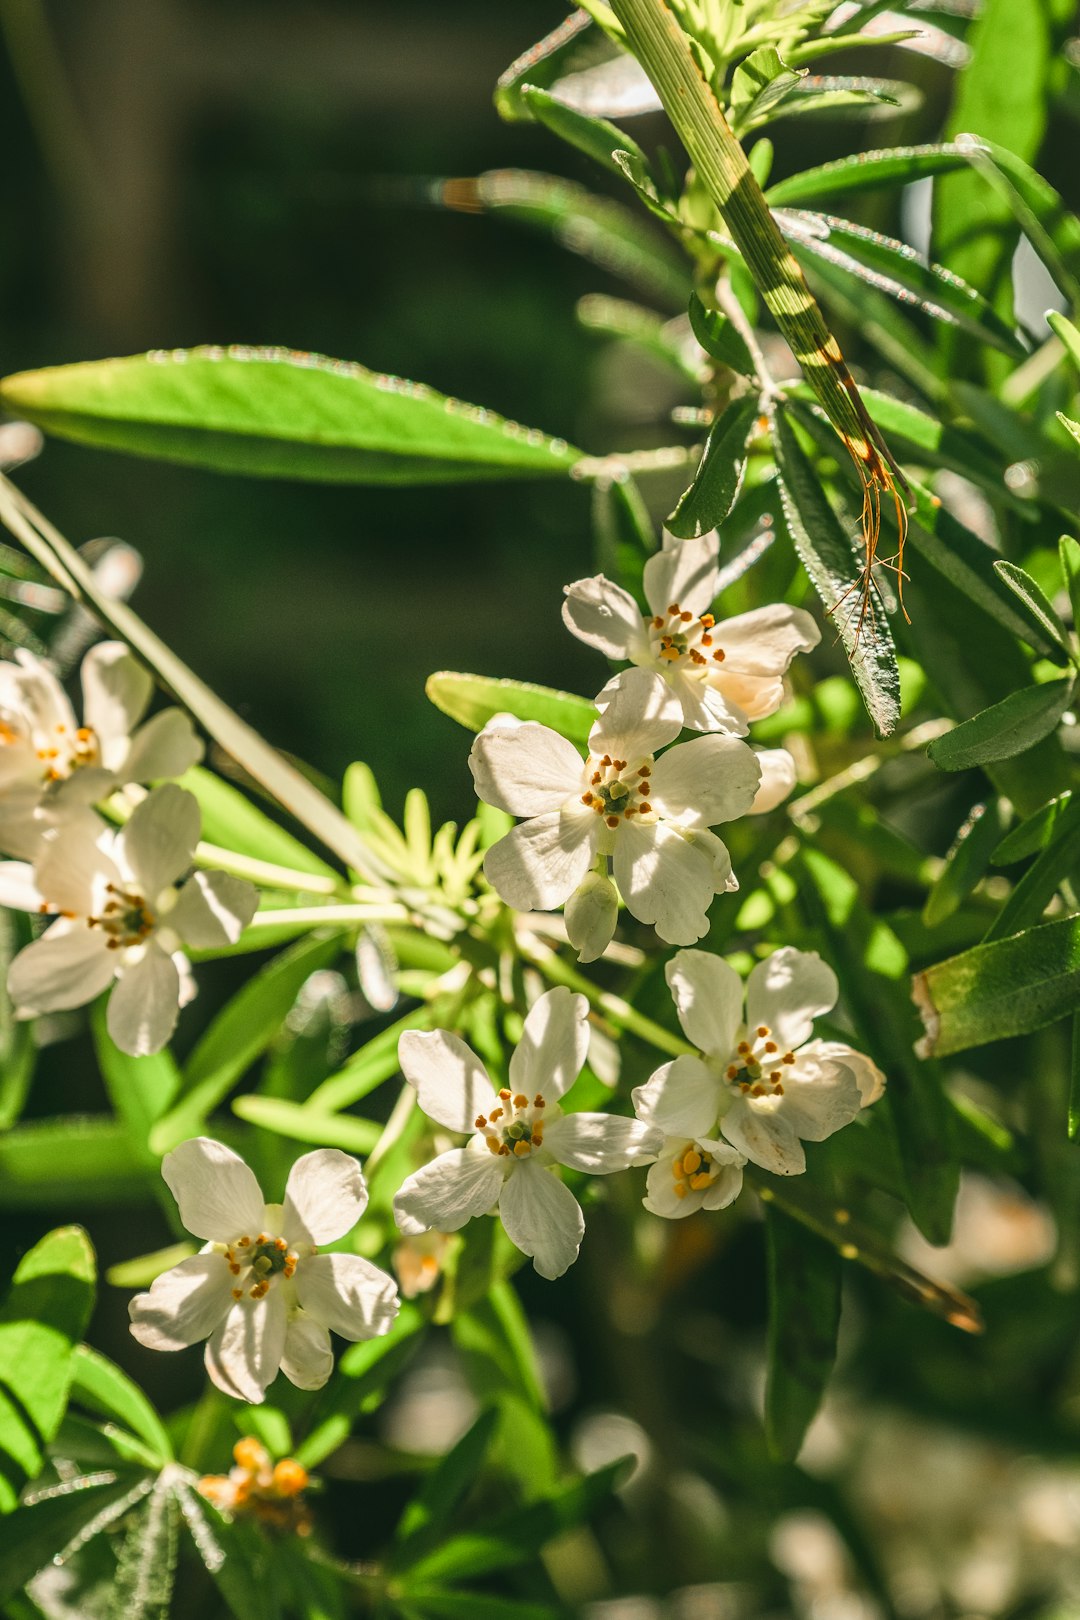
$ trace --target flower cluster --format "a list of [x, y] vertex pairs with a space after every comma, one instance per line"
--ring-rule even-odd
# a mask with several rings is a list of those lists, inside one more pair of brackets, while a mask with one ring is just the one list
[[0, 863], [0, 904], [56, 918], [41, 936], [16, 955], [9, 970], [8, 990], [19, 1016], [26, 1017], [83, 1006], [116, 982], [108, 1004], [107, 1029], [117, 1046], [134, 1056], [157, 1052], [171, 1037], [180, 1008], [195, 992], [184, 949], [218, 949], [236, 942], [257, 908], [254, 887], [222, 872], [191, 872], [202, 823], [198, 803], [192, 794], [169, 782], [140, 797], [124, 826], [117, 831], [93, 808], [117, 790], [180, 775], [201, 758], [202, 748], [187, 717], [173, 707], [140, 724], [151, 697], [151, 678], [121, 643], [105, 642], [90, 650], [82, 663], [83, 725], [79, 725], [55, 674], [26, 651], [16, 663], [0, 663], [0, 848], [21, 858]]

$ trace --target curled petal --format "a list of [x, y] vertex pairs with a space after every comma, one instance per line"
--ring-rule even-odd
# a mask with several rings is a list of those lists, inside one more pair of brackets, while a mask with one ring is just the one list
[[810, 1037], [815, 1016], [832, 1010], [839, 996], [838, 980], [831, 967], [815, 952], [803, 952], [792, 947], [783, 947], [754, 967], [748, 979], [746, 992], [747, 1022], [750, 1027], [767, 1026], [782, 1049], [794, 1050]]
[[557, 811], [566, 800], [581, 793], [584, 782], [584, 761], [571, 743], [547, 726], [533, 722], [516, 725], [489, 725], [476, 736], [469, 761], [479, 800], [518, 816], [531, 817]]
[[334, 1360], [327, 1328], [301, 1312], [288, 1316], [284, 1349], [281, 1361], [281, 1370], [294, 1386], [306, 1390], [316, 1390], [325, 1386], [333, 1370]]
[[765, 1170], [778, 1175], [802, 1174], [806, 1167], [804, 1151], [796, 1131], [778, 1111], [759, 1110], [743, 1099], [738, 1099], [720, 1122], [721, 1133], [741, 1154]]
[[[743, 984], [735, 970], [723, 959], [709, 952], [683, 949], [667, 965], [665, 973], [674, 1000], [679, 1021], [689, 1041], [701, 1052], [711, 1055], [721, 1063], [726, 1062], [735, 1045], [742, 1018]], [[700, 1130], [688, 1130], [688, 1135], [700, 1135]], [[679, 1134], [673, 1128], [668, 1134]]]
[[201, 829], [201, 817], [198, 802], [192, 794], [171, 782], [153, 790], [136, 808], [117, 838], [116, 855], [130, 880], [138, 884], [143, 894], [152, 905], [159, 895], [183, 876], [190, 866]]
[[640, 609], [628, 592], [601, 575], [575, 582], [566, 587], [562, 613], [563, 621], [572, 634], [614, 661], [627, 661], [643, 655], [647, 646]]
[[544, 1145], [557, 1162], [571, 1169], [599, 1175], [609, 1174], [651, 1162], [663, 1146], [663, 1131], [641, 1120], [600, 1113], [576, 1113], [555, 1119], [545, 1130]]
[[148, 706], [152, 695], [153, 683], [150, 674], [135, 658], [123, 642], [107, 641], [93, 646], [84, 657], [81, 669], [84, 722], [97, 734], [104, 756], [110, 752], [109, 745], [117, 739], [127, 740]]
[[760, 785], [761, 769], [755, 752], [738, 738], [710, 733], [671, 748], [655, 764], [649, 786], [650, 801], [661, 817], [690, 825], [712, 826], [748, 813]]
[[388, 1333], [401, 1305], [394, 1279], [369, 1261], [357, 1255], [333, 1253], [302, 1260], [296, 1274], [297, 1297], [305, 1311], [316, 1321], [350, 1341], [367, 1339]]
[[81, 1006], [94, 999], [113, 981], [116, 959], [107, 949], [99, 932], [88, 928], [85, 921], [63, 918], [52, 924], [41, 937], [24, 948], [13, 958], [8, 974], [7, 991], [21, 1017]]
[[478, 1115], [488, 1115], [496, 1105], [495, 1093], [482, 1062], [459, 1037], [449, 1032], [438, 1030], [430, 1032], [407, 1031], [399, 1038], [398, 1057], [404, 1077], [416, 1090], [420, 1107], [429, 1118], [455, 1132], [472, 1133]]
[[517, 911], [552, 910], [565, 902], [579, 885], [594, 860], [601, 819], [582, 805], [579, 813], [564, 806], [562, 810], [539, 816], [520, 824], [488, 850], [484, 860], [484, 874], [503, 900]]
[[815, 1040], [805, 1044], [800, 1050], [798, 1067], [800, 1071], [806, 1062], [817, 1061], [840, 1064], [851, 1071], [859, 1090], [862, 1107], [867, 1107], [879, 1099], [884, 1092], [886, 1082], [884, 1074], [869, 1057], [854, 1050], [844, 1043], [819, 1040]]
[[201, 1137], [187, 1140], [163, 1158], [161, 1167], [162, 1175], [177, 1203], [182, 1224], [192, 1234], [205, 1240], [226, 1242], [243, 1235], [257, 1236], [263, 1225], [266, 1210], [263, 1196], [253, 1172], [239, 1156], [222, 1144], [209, 1138]]
[[539, 996], [527, 1015], [521, 1039], [509, 1060], [509, 1079], [512, 1090], [530, 1095], [541, 1093], [549, 1102], [563, 1096], [580, 1073], [587, 1057], [589, 1040], [587, 998], [564, 987], [556, 987]]
[[359, 1161], [340, 1150], [327, 1148], [313, 1151], [297, 1159], [289, 1173], [283, 1203], [282, 1234], [290, 1243], [325, 1244], [341, 1238], [355, 1226], [367, 1205], [368, 1194]]
[[469, 1149], [455, 1149], [438, 1156], [408, 1178], [394, 1198], [394, 1216], [399, 1229], [408, 1236], [434, 1229], [446, 1233], [458, 1231], [473, 1217], [482, 1215], [493, 1209], [499, 1197], [504, 1175], [503, 1160]]
[[208, 1338], [232, 1305], [231, 1289], [233, 1278], [221, 1253], [200, 1253], [186, 1259], [157, 1278], [148, 1292], [139, 1293], [129, 1303], [131, 1332], [140, 1343], [151, 1349], [167, 1351], [179, 1350]]
[[665, 1136], [695, 1138], [705, 1136], [714, 1128], [719, 1112], [723, 1088], [715, 1073], [696, 1057], [687, 1054], [659, 1067], [646, 1083], [633, 1091], [632, 1098], [638, 1118], [661, 1129]]
[[158, 1052], [167, 1044], [177, 1023], [180, 1005], [181, 983], [177, 963], [151, 939], [139, 960], [123, 969], [108, 1004], [106, 1018], [108, 1031], [112, 1039], [121, 1050], [133, 1056], [145, 1056]]
[[253, 1404], [261, 1404], [266, 1389], [280, 1370], [286, 1339], [286, 1310], [281, 1290], [273, 1287], [263, 1299], [253, 1301], [247, 1295], [233, 1304], [207, 1344], [205, 1359], [207, 1373], [218, 1388], [231, 1397]]
[[518, 1249], [533, 1259], [534, 1268], [540, 1275], [552, 1280], [562, 1275], [576, 1259], [584, 1232], [584, 1216], [573, 1194], [551, 1171], [526, 1161], [516, 1166], [505, 1182], [499, 1204], [500, 1215], [507, 1234]]
[[568, 940], [578, 954], [579, 962], [590, 962], [601, 956], [613, 938], [618, 912], [618, 892], [606, 873], [591, 870], [565, 903], [564, 918]]
[[183, 943], [193, 949], [219, 949], [237, 942], [258, 908], [258, 890], [250, 883], [220, 871], [195, 871], [183, 885], [172, 908], [166, 915], [166, 926], [173, 930]]
[[596, 700], [600, 715], [590, 731], [589, 746], [592, 755], [600, 756], [605, 753], [633, 762], [652, 755], [675, 739], [682, 730], [682, 710], [677, 695], [660, 674], [649, 669], [631, 668], [616, 676], [603, 687]]
[[675, 604], [697, 616], [708, 610], [716, 596], [719, 572], [719, 537], [713, 530], [697, 538], [679, 541], [665, 531], [662, 550], [649, 558], [644, 567], [642, 584], [652, 614], [666, 614], [669, 607]]

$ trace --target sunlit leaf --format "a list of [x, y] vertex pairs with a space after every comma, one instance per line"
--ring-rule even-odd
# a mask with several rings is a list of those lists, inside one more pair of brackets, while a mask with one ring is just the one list
[[919, 1050], [928, 1055], [945, 1056], [1012, 1036], [1028, 1034], [1080, 1009], [1080, 919], [1072, 917], [1039, 925], [1020, 934], [981, 945], [928, 968], [914, 977], [914, 996], [926, 1031]]
[[594, 703], [576, 695], [529, 683], [440, 670], [427, 678], [425, 689], [428, 697], [438, 708], [471, 731], [480, 731], [495, 714], [508, 713], [523, 721], [533, 721], [550, 727], [583, 748], [597, 714]]
[[1069, 677], [1022, 688], [1010, 694], [998, 703], [965, 721], [930, 744], [927, 753], [942, 770], [960, 770], [1011, 758], [1028, 750], [1055, 730], [1073, 697], [1074, 679]]

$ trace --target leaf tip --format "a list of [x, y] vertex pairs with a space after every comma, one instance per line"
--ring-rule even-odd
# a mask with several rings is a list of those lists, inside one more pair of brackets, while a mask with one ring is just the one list
[[917, 1057], [924, 1059], [934, 1056], [940, 1033], [940, 1018], [931, 992], [927, 973], [922, 972], [913, 976], [911, 996], [924, 1026], [925, 1033], [915, 1044], [914, 1049]]

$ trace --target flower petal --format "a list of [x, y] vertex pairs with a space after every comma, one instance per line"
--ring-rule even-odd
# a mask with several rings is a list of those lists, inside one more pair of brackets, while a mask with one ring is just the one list
[[815, 952], [802, 952], [793, 947], [783, 947], [755, 966], [748, 978], [746, 991], [747, 1023], [749, 1027], [767, 1026], [782, 1050], [794, 1050], [810, 1037], [815, 1016], [829, 1011], [835, 1006], [839, 993], [838, 981], [832, 968]]
[[761, 676], [778, 676], [784, 673], [798, 653], [811, 651], [820, 642], [820, 632], [813, 618], [805, 610], [776, 602], [723, 621], [714, 629], [714, 640], [725, 653], [724, 668], [743, 674]]
[[653, 614], [665, 614], [670, 606], [677, 604], [684, 611], [699, 615], [708, 610], [716, 596], [719, 571], [719, 537], [713, 530], [697, 538], [679, 541], [665, 531], [662, 550], [650, 557], [644, 566], [643, 583], [646, 598]]
[[15, 861], [0, 862], [0, 906], [12, 909], [38, 912], [43, 902], [43, 898], [36, 884], [33, 867], [29, 862]]
[[795, 1130], [779, 1112], [758, 1110], [743, 1099], [738, 1099], [720, 1122], [721, 1133], [739, 1152], [765, 1170], [778, 1175], [802, 1174], [806, 1167], [803, 1149]]
[[552, 729], [533, 721], [517, 725], [489, 725], [477, 735], [468, 758], [479, 800], [518, 816], [532, 817], [556, 811], [569, 799], [582, 792], [584, 785], [584, 762], [574, 746]]
[[499, 1197], [504, 1173], [502, 1160], [470, 1149], [455, 1149], [438, 1156], [408, 1178], [394, 1197], [394, 1214], [398, 1228], [407, 1235], [414, 1235], [433, 1229], [447, 1233], [459, 1230], [473, 1217], [482, 1215], [493, 1209]]
[[160, 1051], [171, 1037], [179, 1016], [181, 986], [178, 968], [172, 958], [152, 940], [146, 944], [142, 957], [132, 965], [124, 967], [108, 1003], [106, 1020], [109, 1034], [119, 1049], [133, 1056], [146, 1056]]
[[704, 1138], [696, 1145], [709, 1153], [713, 1159], [712, 1171], [716, 1179], [704, 1192], [702, 1199], [702, 1208], [709, 1210], [717, 1210], [728, 1207], [741, 1192], [743, 1181], [743, 1168], [746, 1162], [744, 1156], [725, 1142]]
[[432, 1032], [406, 1031], [398, 1041], [398, 1059], [405, 1078], [416, 1089], [420, 1108], [429, 1118], [455, 1132], [472, 1133], [477, 1115], [487, 1115], [496, 1104], [495, 1093], [482, 1062], [459, 1037], [446, 1031], [437, 1030]]
[[[737, 972], [723, 959], [709, 952], [683, 949], [666, 966], [666, 979], [672, 994], [680, 1024], [690, 1042], [700, 1051], [726, 1064], [735, 1046], [738, 1032], [742, 1020], [743, 984]], [[701, 1131], [690, 1129], [687, 1134], [698, 1135]], [[670, 1134], [678, 1134], [673, 1127]]]
[[253, 1301], [247, 1296], [234, 1303], [208, 1343], [205, 1353], [206, 1370], [214, 1384], [226, 1394], [250, 1404], [261, 1404], [267, 1387], [280, 1370], [286, 1339], [286, 1310], [281, 1290], [273, 1287], [263, 1299]]
[[598, 757], [606, 754], [634, 763], [652, 755], [675, 739], [682, 731], [682, 707], [677, 695], [661, 675], [649, 669], [635, 667], [624, 671], [607, 682], [595, 700], [600, 713], [589, 734], [590, 754]]
[[662, 672], [681, 702], [684, 726], [692, 730], [741, 737], [747, 733], [749, 722], [748, 716], [736, 703], [729, 701], [718, 674], [711, 672], [703, 677], [689, 674], [676, 666], [666, 666]]
[[523, 1161], [517, 1164], [505, 1183], [499, 1203], [500, 1216], [507, 1234], [518, 1249], [533, 1259], [534, 1268], [540, 1275], [552, 1280], [562, 1275], [577, 1258], [584, 1231], [584, 1218], [577, 1200], [553, 1172]]
[[709, 733], [669, 749], [654, 765], [649, 786], [649, 799], [660, 816], [686, 824], [712, 826], [748, 813], [760, 785], [761, 771], [757, 756], [749, 746], [738, 738]]
[[328, 1330], [303, 1312], [288, 1316], [281, 1370], [294, 1386], [306, 1390], [316, 1390], [325, 1386], [333, 1371], [334, 1361]]
[[815, 1040], [807, 1043], [800, 1049], [798, 1070], [808, 1061], [832, 1062], [842, 1064], [852, 1072], [860, 1092], [861, 1106], [865, 1108], [879, 1099], [884, 1092], [886, 1083], [884, 1074], [870, 1058], [841, 1042]]
[[331, 1253], [302, 1260], [297, 1269], [295, 1281], [297, 1296], [303, 1308], [316, 1321], [351, 1342], [383, 1335], [392, 1327], [400, 1305], [396, 1284], [392, 1277], [364, 1258], [351, 1254]]
[[560, 986], [545, 992], [534, 1003], [525, 1020], [522, 1036], [509, 1061], [509, 1083], [514, 1091], [528, 1094], [541, 1093], [548, 1102], [565, 1095], [585, 1064], [589, 1045], [588, 1003], [585, 997]]
[[614, 875], [628, 910], [640, 921], [654, 925], [661, 939], [671, 944], [690, 944], [703, 936], [708, 930], [707, 910], [717, 889], [713, 857], [707, 847], [699, 847], [693, 838], [667, 823], [644, 824], [637, 822], [620, 827], [614, 851]]
[[99, 932], [90, 930], [82, 920], [60, 919], [49, 927], [41, 938], [28, 945], [15, 956], [9, 969], [7, 982], [8, 994], [22, 1017], [81, 1006], [94, 999], [113, 981], [116, 958], [107, 949]]
[[305, 1154], [296, 1161], [289, 1172], [283, 1203], [282, 1234], [290, 1243], [325, 1244], [341, 1238], [355, 1226], [367, 1205], [368, 1194], [359, 1161], [338, 1149], [324, 1148]]
[[33, 730], [53, 734], [61, 728], [70, 732], [76, 728], [75, 715], [58, 679], [44, 663], [26, 649], [20, 649], [15, 653], [19, 666], [14, 678], [20, 707]]
[[695, 1056], [686, 1055], [658, 1068], [646, 1083], [633, 1091], [632, 1100], [638, 1118], [661, 1129], [666, 1136], [693, 1138], [701, 1137], [714, 1130], [724, 1089], [716, 1074]]
[[580, 815], [564, 806], [562, 810], [538, 816], [520, 824], [488, 850], [484, 860], [484, 874], [503, 900], [517, 911], [552, 910], [565, 902], [581, 883], [593, 860], [599, 832], [599, 817], [582, 806]]
[[800, 1050], [796, 1064], [785, 1070], [783, 1096], [778, 1113], [803, 1140], [822, 1141], [850, 1123], [861, 1111], [862, 1099], [858, 1083], [852, 1069], [840, 1063], [822, 1059], [818, 1052], [807, 1058], [807, 1047]]
[[760, 786], [747, 813], [756, 815], [769, 812], [787, 799], [797, 783], [796, 761], [786, 749], [754, 749], [761, 772]]
[[234, 1280], [221, 1253], [201, 1253], [189, 1257], [157, 1278], [148, 1292], [139, 1293], [128, 1303], [132, 1334], [144, 1346], [156, 1350], [175, 1351], [208, 1338], [221, 1321], [232, 1304], [231, 1288]]
[[117, 858], [152, 906], [160, 894], [178, 880], [190, 866], [201, 829], [201, 817], [198, 802], [192, 794], [171, 782], [153, 790], [136, 808], [117, 838]]
[[84, 723], [96, 733], [104, 755], [109, 752], [109, 743], [116, 739], [127, 739], [148, 706], [153, 692], [153, 681], [148, 671], [135, 658], [123, 642], [105, 641], [91, 648], [84, 657], [81, 669]]
[[561, 1116], [551, 1122], [544, 1132], [544, 1146], [556, 1161], [568, 1168], [592, 1174], [604, 1175], [651, 1162], [663, 1146], [663, 1132], [654, 1125], [617, 1115], [584, 1112]]
[[614, 661], [630, 660], [644, 653], [647, 647], [641, 612], [633, 597], [621, 587], [600, 575], [565, 586], [562, 618], [570, 632]]
[[171, 707], [157, 713], [135, 733], [121, 765], [117, 763], [115, 768], [122, 771], [124, 781], [142, 783], [179, 777], [203, 758], [204, 749], [189, 717], [177, 708]]
[[176, 1201], [181, 1221], [187, 1231], [207, 1241], [227, 1242], [244, 1235], [255, 1237], [263, 1229], [265, 1205], [262, 1193], [254, 1174], [242, 1159], [230, 1149], [213, 1139], [201, 1137], [187, 1140], [165, 1156], [161, 1165], [161, 1173]]
[[118, 836], [92, 811], [83, 806], [63, 814], [54, 834], [44, 841], [35, 864], [35, 873], [38, 886], [47, 900], [64, 911], [84, 919], [97, 913], [106, 897], [105, 884], [122, 882], [122, 874], [114, 858]]
[[252, 884], [222, 871], [194, 871], [181, 889], [174, 905], [165, 915], [164, 922], [191, 949], [218, 949], [237, 942], [258, 908], [258, 892]]

